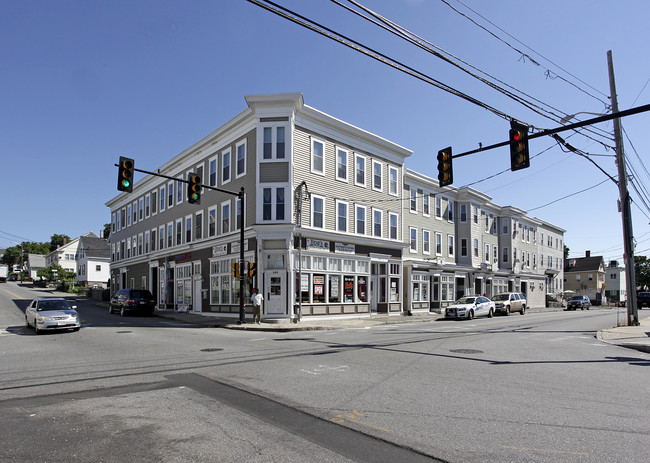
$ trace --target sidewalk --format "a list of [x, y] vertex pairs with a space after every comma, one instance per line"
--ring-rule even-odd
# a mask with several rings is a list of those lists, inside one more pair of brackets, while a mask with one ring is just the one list
[[623, 347], [630, 348], [645, 352], [650, 353], [650, 316], [645, 316], [645, 318], [641, 318], [642, 312], [639, 310], [640, 326], [626, 326], [616, 327], [599, 331], [597, 335], [598, 340]]

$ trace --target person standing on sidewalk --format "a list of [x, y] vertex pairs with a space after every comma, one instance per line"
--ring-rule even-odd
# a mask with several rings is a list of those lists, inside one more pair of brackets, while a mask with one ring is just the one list
[[258, 292], [258, 288], [253, 288], [253, 291], [251, 295], [251, 300], [253, 308], [253, 322], [261, 325], [261, 313], [263, 300], [263, 296]]

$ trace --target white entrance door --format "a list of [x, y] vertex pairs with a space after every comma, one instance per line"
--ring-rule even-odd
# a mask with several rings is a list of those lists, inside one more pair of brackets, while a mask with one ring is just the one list
[[372, 275], [370, 279], [370, 292], [369, 297], [370, 307], [371, 313], [377, 313], [378, 291], [379, 277], [376, 275]]
[[276, 314], [286, 314], [286, 298], [285, 294], [286, 288], [286, 276], [284, 271], [265, 271], [264, 302], [264, 313], [269, 315]]

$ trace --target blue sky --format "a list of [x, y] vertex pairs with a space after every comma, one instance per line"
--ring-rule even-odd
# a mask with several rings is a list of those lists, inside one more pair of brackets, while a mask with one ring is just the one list
[[[436, 178], [436, 151], [451, 144], [455, 154], [506, 140], [510, 123], [488, 111], [395, 70], [242, 0], [198, 1], [90, 1], [0, 0], [0, 155], [4, 189], [0, 207], [0, 247], [12, 247], [14, 241], [47, 241], [55, 232], [75, 237], [88, 231], [98, 232], [110, 218], [104, 203], [116, 195], [116, 163], [120, 155], [132, 156], [140, 169], [153, 170], [245, 109], [245, 94], [302, 92], [308, 105], [413, 150], [406, 167]], [[498, 40], [439, 0], [362, 0], [363, 4], [454, 55], [565, 114], [605, 111], [609, 93], [606, 51], [613, 51], [620, 110], [650, 103], [647, 19], [650, 15], [650, 3], [645, 0], [547, 0], [543, 2], [454, 0], [446, 1], [502, 37], [518, 51]], [[617, 210], [618, 189], [611, 180], [580, 194], [571, 195], [600, 183], [607, 178], [584, 157], [563, 152], [548, 136], [530, 142], [532, 160], [529, 169], [492, 176], [510, 167], [507, 146], [454, 160], [454, 186], [469, 185], [491, 196], [496, 204], [517, 206], [542, 219], [566, 228], [565, 241], [573, 257], [583, 256], [586, 249], [607, 259], [621, 259], [623, 253], [621, 217]], [[367, 45], [538, 129], [557, 127], [558, 123], [543, 117], [436, 58], [391, 35], [328, 0], [276, 0], [280, 4]], [[623, 119], [626, 154], [636, 171], [642, 189], [650, 179], [643, 163], [648, 163], [650, 112]], [[638, 255], [650, 255], [650, 212], [633, 190], [633, 222]], [[592, 157], [609, 174], [617, 176], [613, 153], [598, 142], [566, 132], [562, 136]], [[538, 207], [568, 195], [573, 196], [545, 207]], [[532, 57], [540, 66], [521, 56], [520, 50]], [[611, 134], [612, 123], [598, 125]]]

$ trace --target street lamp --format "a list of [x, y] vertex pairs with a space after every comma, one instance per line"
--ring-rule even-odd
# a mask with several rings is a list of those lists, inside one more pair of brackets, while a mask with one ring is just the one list
[[568, 115], [561, 119], [560, 124], [565, 124], [576, 117], [579, 114], [585, 114], [597, 116], [602, 116], [603, 114], [596, 113], [590, 112], [577, 112], [577, 113], [570, 115]]

